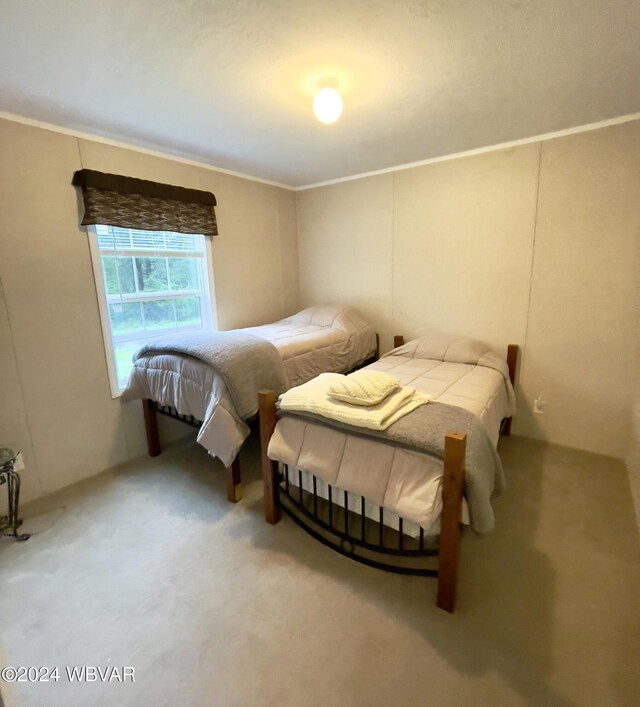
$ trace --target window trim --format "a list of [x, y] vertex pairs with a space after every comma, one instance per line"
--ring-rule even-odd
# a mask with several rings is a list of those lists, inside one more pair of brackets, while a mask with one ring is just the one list
[[[119, 387], [115, 359], [115, 352], [113, 346], [113, 337], [108, 309], [108, 296], [105, 290], [102, 267], [101, 252], [99, 248], [97, 231], [95, 226], [87, 226], [87, 231], [96, 295], [100, 318], [106, 364], [112, 400], [120, 398], [125, 390]], [[208, 318], [213, 332], [218, 330], [217, 310], [215, 300], [215, 289], [211, 238], [204, 237], [205, 247], [203, 261], [207, 276], [204, 280], [204, 291], [209, 303]], [[135, 255], [149, 257], [149, 251], [131, 253], [127, 250], [126, 255]], [[174, 252], [158, 253], [159, 257], [174, 257]], [[188, 257], [183, 250], [178, 257]], [[177, 293], [173, 295], [183, 296], [183, 292]], [[152, 295], [147, 299], [158, 299]]]

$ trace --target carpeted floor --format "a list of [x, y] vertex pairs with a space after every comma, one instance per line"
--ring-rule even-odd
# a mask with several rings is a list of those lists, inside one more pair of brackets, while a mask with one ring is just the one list
[[[466, 533], [462, 544], [458, 611], [453, 617], [436, 609], [434, 580], [396, 576], [356, 564], [319, 544], [285, 519], [276, 527], [264, 525], [255, 440], [243, 453], [246, 498], [234, 507], [225, 500], [223, 476], [201, 448], [189, 443], [91, 479], [23, 510], [26, 517], [63, 505], [67, 508], [52, 528], [22, 544], [0, 541], [0, 625], [7, 665], [61, 667], [59, 683], [0, 685], [8, 706], [49, 705], [236, 705], [321, 706], [429, 705], [640, 705], [640, 548], [626, 472], [621, 462], [514, 437], [500, 443], [511, 486], [496, 502], [497, 530], [482, 538]], [[69, 683], [64, 666], [134, 667], [135, 683]]]

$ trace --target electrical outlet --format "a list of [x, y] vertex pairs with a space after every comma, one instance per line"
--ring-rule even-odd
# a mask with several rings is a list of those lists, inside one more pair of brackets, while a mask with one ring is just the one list
[[544, 408], [545, 402], [542, 396], [538, 396], [534, 401], [533, 408], [533, 412], [540, 415], [544, 414]]

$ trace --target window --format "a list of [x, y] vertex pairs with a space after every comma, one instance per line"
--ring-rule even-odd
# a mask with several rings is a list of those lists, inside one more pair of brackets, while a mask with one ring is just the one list
[[125, 387], [132, 365], [131, 357], [146, 339], [171, 333], [212, 329], [212, 312], [209, 281], [210, 277], [205, 239], [200, 235], [138, 230], [99, 225], [90, 228], [91, 249], [112, 391], [115, 396]]

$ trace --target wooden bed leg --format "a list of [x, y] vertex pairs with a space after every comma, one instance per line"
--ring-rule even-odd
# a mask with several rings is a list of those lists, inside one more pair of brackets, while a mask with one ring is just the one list
[[276, 397], [273, 391], [263, 390], [258, 392], [259, 400], [259, 413], [261, 456], [264, 490], [264, 502], [265, 518], [268, 523], [275, 524], [281, 520], [281, 510], [278, 504], [277, 493], [277, 463], [269, 459], [267, 455], [268, 445], [276, 425]]
[[157, 457], [161, 452], [158, 430], [157, 417], [156, 410], [153, 401], [148, 399], [142, 400], [148, 451], [151, 457]]
[[[519, 345], [512, 344], [507, 347], [507, 364], [509, 372], [509, 377], [512, 384], [515, 388], [516, 369], [519, 352]], [[504, 419], [502, 427], [502, 434], [506, 436], [510, 435], [512, 418], [510, 417]]]
[[442, 495], [443, 503], [439, 549], [438, 585], [437, 606], [450, 613], [454, 612], [456, 597], [458, 560], [461, 531], [461, 516], [464, 475], [464, 465], [466, 449], [466, 435], [454, 432], [450, 432], [445, 435], [444, 471]]
[[396, 348], [400, 347], [400, 346], [404, 345], [404, 336], [402, 335], [395, 335], [394, 338], [393, 343], [393, 347]]
[[230, 502], [235, 503], [239, 501], [243, 498], [243, 494], [241, 482], [241, 472], [239, 454], [234, 459], [231, 466], [225, 468], [225, 474], [227, 493], [227, 497]]

